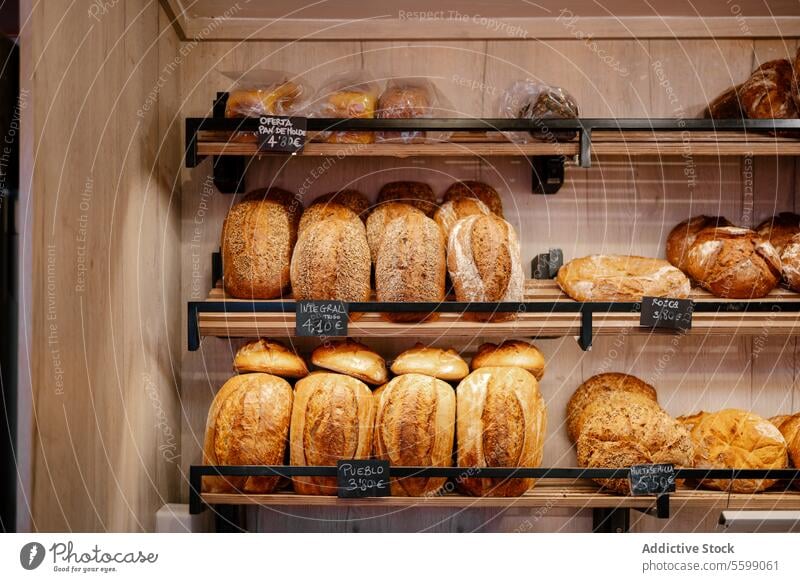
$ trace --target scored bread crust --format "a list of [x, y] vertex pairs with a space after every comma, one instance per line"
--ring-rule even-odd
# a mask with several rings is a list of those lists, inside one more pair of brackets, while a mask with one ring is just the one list
[[301, 378], [308, 375], [308, 370], [304, 361], [294, 352], [288, 349], [283, 343], [273, 340], [261, 338], [247, 343], [240, 347], [235, 356], [233, 366], [237, 372], [260, 372], [288, 378]]
[[380, 355], [365, 345], [348, 338], [344, 340], [327, 342], [314, 349], [311, 356], [311, 361], [315, 366], [354, 377], [371, 385], [380, 385], [386, 382], [388, 378], [388, 374], [385, 361]]
[[[770, 420], [780, 431], [786, 441], [790, 465], [800, 469], [800, 413], [792, 415], [787, 415], [780, 417], [773, 417]], [[794, 485], [800, 490], [800, 480], [795, 480]]]
[[739, 96], [739, 92], [741, 89], [741, 84], [728, 89], [710, 102], [704, 113], [704, 118], [721, 119], [744, 119], [745, 115], [741, 103]]
[[761, 238], [770, 242], [779, 254], [783, 252], [785, 247], [794, 236], [800, 233], [800, 215], [790, 212], [781, 212], [779, 214], [764, 220], [754, 230]]
[[353, 189], [345, 189], [339, 191], [331, 192], [320, 196], [313, 200], [309, 209], [316, 205], [337, 204], [343, 205], [359, 217], [364, 222], [367, 217], [367, 212], [370, 206], [370, 202], [364, 194], [357, 190]]
[[491, 212], [502, 218], [504, 217], [502, 201], [498, 192], [492, 187], [485, 183], [477, 181], [460, 181], [451, 185], [444, 194], [444, 202], [456, 200], [463, 198], [474, 198], [479, 200], [488, 207]]
[[781, 273], [783, 281], [788, 287], [794, 291], [800, 291], [800, 233], [791, 238], [785, 246], [780, 257], [781, 263]]
[[[366, 459], [370, 458], [375, 411], [375, 403], [372, 393], [364, 383], [352, 377], [334, 373], [318, 372], [298, 381], [295, 387], [295, 398], [291, 419], [290, 444], [290, 464], [294, 466], [335, 466], [339, 460]], [[292, 482], [296, 493], [311, 495], [337, 495], [337, 477], [293, 477]]]
[[469, 366], [454, 349], [444, 349], [425, 346], [418, 342], [413, 348], [404, 351], [395, 358], [391, 366], [391, 371], [395, 374], [422, 374], [448, 381], [458, 381], [469, 375]]
[[[375, 426], [373, 440], [373, 453], [376, 459], [388, 460], [391, 465], [402, 466], [451, 467], [455, 428], [456, 402], [454, 389], [444, 381], [421, 374], [404, 374], [397, 377], [375, 391], [376, 409]], [[436, 494], [446, 482], [446, 478], [391, 478], [391, 494], [397, 496], [422, 496]]]
[[412, 181], [396, 181], [385, 184], [381, 189], [377, 198], [377, 205], [392, 201], [401, 202], [412, 205], [420, 210], [428, 216], [432, 216], [437, 208], [437, 201], [436, 196], [432, 188], [427, 183]]
[[436, 211], [434, 215], [434, 219], [441, 229], [447, 238], [453, 226], [458, 220], [471, 215], [487, 215], [492, 212], [487, 205], [477, 198], [463, 197], [444, 202]]
[[688, 219], [681, 222], [672, 229], [669, 234], [666, 241], [666, 258], [672, 265], [680, 269], [681, 271], [686, 272], [686, 265], [688, 257], [688, 252], [700, 232], [708, 228], [712, 228], [720, 226], [733, 226], [725, 217], [717, 216], [712, 216], [700, 215]]
[[[507, 367], [479, 368], [461, 381], [456, 390], [457, 409], [456, 418], [457, 466], [462, 467], [538, 467], [542, 461], [547, 419], [546, 408], [535, 377], [521, 368]], [[464, 493], [475, 496], [520, 496], [534, 485], [535, 479], [512, 478], [502, 479], [469, 477], [466, 470], [466, 476], [457, 480], [457, 486]]]
[[743, 108], [748, 118], [759, 119], [789, 119], [798, 117], [798, 110], [792, 96], [793, 70], [792, 64], [786, 59], [778, 59], [761, 64], [741, 86], [739, 96]]
[[519, 340], [505, 340], [499, 345], [491, 343], [485, 343], [481, 345], [471, 362], [471, 369], [473, 370], [485, 367], [506, 367], [510, 366], [521, 367], [535, 376], [537, 380], [541, 380], [545, 371], [545, 359], [541, 351], [531, 343]]
[[[292, 389], [288, 382], [276, 376], [262, 373], [233, 376], [223, 385], [212, 402], [207, 417], [203, 454], [203, 463], [207, 465], [278, 465], [283, 464], [289, 430], [293, 399]], [[203, 482], [203, 492], [223, 492], [238, 491], [250, 493], [272, 493], [280, 482], [278, 477], [204, 477]]]

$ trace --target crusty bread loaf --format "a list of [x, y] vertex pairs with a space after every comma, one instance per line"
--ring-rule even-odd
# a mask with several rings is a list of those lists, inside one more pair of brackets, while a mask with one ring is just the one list
[[479, 200], [485, 204], [491, 212], [500, 217], [504, 217], [502, 201], [497, 191], [489, 185], [482, 182], [469, 180], [454, 183], [446, 191], [444, 197], [444, 202], [456, 200], [463, 198], [474, 198]]
[[224, 272], [224, 284], [226, 292], [233, 297], [251, 299], [268, 299], [280, 297], [289, 282], [290, 261], [297, 236], [299, 220], [303, 210], [302, 206], [290, 192], [276, 188], [252, 191], [231, 207], [225, 219], [222, 230], [221, 248]]
[[792, 64], [786, 59], [778, 59], [761, 64], [740, 87], [739, 96], [742, 107], [748, 118], [756, 119], [789, 119], [798, 117], [798, 111], [792, 96], [793, 70]]
[[800, 233], [790, 239], [784, 247], [780, 257], [782, 279], [787, 286], [794, 291], [800, 292]]
[[674, 266], [685, 272], [688, 253], [698, 234], [705, 229], [723, 226], [733, 226], [726, 218], [718, 216], [711, 216], [699, 215], [683, 221], [674, 227], [669, 234], [666, 241], [666, 259]]
[[534, 344], [521, 340], [505, 340], [499, 345], [491, 343], [485, 343], [481, 345], [471, 362], [471, 370], [486, 367], [507, 367], [511, 366], [523, 368], [535, 376], [537, 380], [541, 380], [545, 370], [545, 361], [542, 353]]
[[760, 237], [770, 242], [780, 255], [791, 238], [800, 233], [800, 215], [790, 212], [782, 212], [777, 215], [764, 220], [754, 229]]
[[429, 216], [432, 216], [437, 207], [437, 203], [436, 196], [432, 188], [428, 184], [414, 181], [398, 181], [385, 184], [380, 191], [377, 200], [378, 205], [387, 202], [394, 201], [409, 204], [417, 208]]
[[[461, 381], [456, 389], [457, 405], [456, 423], [457, 441], [457, 466], [462, 467], [537, 467], [541, 464], [546, 427], [546, 408], [535, 377], [521, 368], [509, 367], [479, 368]], [[476, 478], [464, 478], [457, 484], [464, 493], [477, 496], [519, 496], [535, 484], [533, 479], [512, 478], [506, 479]]]
[[[286, 381], [276, 376], [260, 373], [234, 376], [225, 383], [214, 398], [208, 413], [204, 442], [203, 463], [207, 465], [283, 465], [289, 429], [293, 402], [292, 388]], [[276, 487], [280, 479], [273, 477], [204, 477], [203, 490], [209, 492], [223, 492], [238, 491], [250, 493], [271, 493]]]
[[773, 424], [780, 430], [783, 423], [792, 418], [792, 415], [777, 415], [767, 419]]
[[735, 227], [721, 227], [712, 229], [707, 229], [699, 233], [689, 252], [687, 264], [687, 272], [701, 286], [716, 296], [728, 298], [759, 298], [765, 296], [779, 283], [781, 275], [781, 262], [775, 248], [752, 230]]
[[340, 220], [360, 222], [358, 218], [354, 212], [342, 204], [330, 202], [332, 203], [325, 203], [313, 204], [305, 210], [300, 221], [298, 229], [298, 236], [308, 229], [308, 227], [325, 221], [337, 219]]
[[792, 95], [797, 111], [800, 112], [800, 47], [799, 47], [792, 62], [793, 66], [793, 80], [791, 89]]
[[308, 375], [308, 369], [304, 361], [293, 351], [288, 349], [283, 343], [273, 340], [263, 338], [244, 344], [237, 352], [234, 359], [234, 369], [238, 372], [260, 372], [287, 378], [301, 378]]
[[561, 267], [557, 275], [557, 283], [564, 292], [577, 301], [640, 301], [643, 296], [681, 298], [688, 297], [691, 290], [690, 282], [684, 273], [664, 260], [634, 256], [612, 255], [591, 255], [578, 259], [574, 259]]
[[387, 381], [388, 375], [385, 360], [377, 353], [365, 345], [348, 338], [344, 340], [326, 342], [312, 351], [311, 360], [315, 366], [354, 377], [371, 385], [381, 385]]
[[[456, 400], [453, 388], [444, 381], [420, 374], [405, 374], [396, 377], [375, 392], [376, 410], [373, 453], [375, 458], [388, 460], [391, 465], [402, 466], [447, 467], [452, 466], [456, 411]], [[391, 478], [391, 495], [410, 496], [434, 495], [446, 482], [446, 478]]]
[[379, 249], [387, 228], [390, 223], [397, 218], [411, 214], [425, 216], [423, 212], [410, 204], [402, 202], [386, 202], [379, 205], [372, 210], [367, 218], [366, 225], [367, 239], [370, 250], [372, 263], [376, 262]]
[[395, 374], [422, 374], [448, 381], [459, 381], [468, 375], [469, 371], [468, 365], [454, 349], [444, 349], [425, 346], [418, 342], [414, 348], [406, 350], [397, 356], [391, 366], [391, 371]]
[[[779, 429], [787, 444], [789, 467], [800, 468], [800, 413], [792, 415], [779, 415], [768, 420]], [[790, 482], [796, 489], [800, 489], [800, 479]]]
[[704, 112], [704, 117], [714, 119], [743, 119], [745, 116], [739, 97], [739, 92], [742, 86], [736, 86], [728, 89], [713, 100], [709, 104], [707, 108]]
[[[355, 302], [369, 301], [371, 295], [370, 282], [371, 268], [369, 250], [364, 226], [352, 211], [339, 207], [349, 218], [330, 218], [310, 224], [299, 236], [291, 261], [291, 282], [295, 300], [337, 300]], [[351, 320], [355, 316], [351, 313]]]
[[[445, 242], [441, 230], [433, 220], [423, 215], [411, 213], [400, 216], [388, 224], [377, 254], [375, 266], [375, 277], [376, 297], [378, 302], [429, 302], [438, 303], [445, 300], [445, 279], [446, 271]], [[438, 312], [390, 312], [381, 314], [386, 320], [394, 322], [413, 322], [432, 321], [438, 319]]]
[[[692, 425], [691, 434], [695, 447], [694, 462], [695, 468], [708, 469], [728, 468], [743, 469], [779, 469], [787, 467], [787, 444], [780, 430], [767, 420], [750, 412], [734, 409], [727, 409], [714, 413], [705, 413]], [[771, 479], [707, 479], [700, 482], [704, 487], [737, 493], [754, 493], [768, 488], [776, 482]]]
[[339, 191], [327, 193], [315, 199], [309, 207], [309, 209], [317, 205], [324, 205], [333, 203], [342, 205], [349, 209], [359, 217], [362, 221], [366, 221], [367, 215], [370, 205], [369, 201], [365, 195], [359, 191], [354, 189], [345, 189]]
[[[454, 286], [456, 300], [464, 302], [519, 302], [523, 300], [524, 277], [521, 265], [519, 241], [513, 227], [498, 215], [471, 215], [456, 222], [449, 235], [447, 251], [447, 262], [449, 274]], [[492, 313], [466, 312], [464, 318], [477, 321], [508, 321], [516, 318], [516, 313]]]
[[441, 228], [445, 236], [448, 237], [453, 225], [459, 220], [468, 216], [475, 215], [486, 215], [492, 213], [487, 206], [477, 198], [464, 197], [444, 202], [436, 211], [434, 215], [434, 219]]
[[[372, 393], [364, 383], [349, 376], [318, 371], [298, 381], [295, 387], [295, 402], [292, 410], [290, 440], [290, 464], [296, 466], [335, 466], [338, 460], [370, 458], [375, 411], [375, 405]], [[295, 491], [300, 494], [321, 495], [337, 495], [337, 477], [296, 477], [292, 479]]]

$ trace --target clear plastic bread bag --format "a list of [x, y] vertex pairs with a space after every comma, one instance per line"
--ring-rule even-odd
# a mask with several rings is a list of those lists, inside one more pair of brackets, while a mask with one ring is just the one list
[[242, 73], [228, 72], [222, 73], [235, 84], [229, 90], [225, 113], [226, 118], [259, 117], [265, 115], [273, 115], [288, 116], [301, 114], [308, 104], [313, 93], [313, 89], [303, 78], [284, 71], [266, 70], [254, 70]]
[[[452, 107], [433, 82], [423, 78], [393, 78], [388, 81], [384, 90], [380, 96], [376, 113], [376, 117], [382, 119], [404, 119], [446, 117], [452, 117]], [[453, 132], [403, 131], [401, 132], [376, 132], [376, 142], [405, 143], [418, 143], [447, 141]]]
[[[579, 118], [579, 109], [576, 101], [572, 95], [562, 88], [539, 83], [528, 79], [517, 81], [512, 84], [503, 92], [498, 101], [497, 112], [498, 117], [516, 119], [526, 119], [541, 120]], [[529, 132], [502, 132], [509, 140], [519, 143], [525, 143], [533, 140], [540, 141], [557, 142], [568, 141], [575, 138], [577, 133], [573, 131], [552, 131], [543, 127]]]
[[[308, 117], [329, 118], [374, 118], [380, 91], [378, 85], [366, 71], [358, 71], [336, 75], [328, 79], [317, 93], [308, 111]], [[329, 143], [352, 144], [369, 144], [375, 141], [374, 132], [356, 131], [328, 131], [319, 133], [318, 138]]]

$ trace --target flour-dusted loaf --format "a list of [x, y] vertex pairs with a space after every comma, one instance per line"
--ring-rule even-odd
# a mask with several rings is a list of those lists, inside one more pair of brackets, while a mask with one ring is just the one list
[[[450, 467], [452, 463], [456, 413], [456, 401], [454, 389], [444, 381], [422, 374], [405, 374], [396, 377], [374, 392], [376, 407], [373, 454], [378, 459], [388, 460], [392, 466]], [[434, 495], [446, 483], [446, 478], [391, 478], [391, 495], [408, 496]]]
[[[450, 231], [447, 250], [447, 265], [457, 301], [468, 302], [519, 302], [523, 301], [524, 277], [521, 265], [519, 240], [513, 227], [500, 217], [493, 214], [468, 216], [455, 223]], [[492, 313], [466, 312], [463, 317], [477, 321], [508, 321], [516, 318], [517, 313]]]
[[444, 202], [467, 198], [472, 198], [477, 199], [484, 203], [492, 213], [500, 217], [504, 217], [502, 201], [500, 196], [496, 190], [491, 186], [482, 182], [476, 181], [461, 181], [453, 184], [446, 191], [444, 197]]
[[[209, 465], [283, 465], [293, 403], [293, 392], [288, 382], [276, 376], [262, 373], [251, 373], [232, 377], [223, 385], [212, 402], [207, 418], [203, 454], [203, 463]], [[272, 477], [204, 477], [203, 490], [209, 492], [223, 492], [238, 491], [250, 493], [270, 493], [277, 487], [280, 478]]]
[[434, 215], [434, 219], [441, 228], [446, 237], [448, 237], [453, 225], [459, 220], [468, 216], [475, 215], [486, 215], [491, 213], [487, 205], [476, 198], [462, 197], [444, 202], [436, 211]]
[[672, 265], [684, 272], [687, 270], [686, 265], [689, 250], [700, 232], [706, 229], [724, 226], [733, 226], [725, 217], [715, 216], [698, 215], [683, 221], [674, 227], [669, 234], [666, 241], [666, 258]]
[[366, 224], [367, 239], [370, 250], [372, 262], [376, 263], [378, 251], [382, 242], [388, 226], [395, 219], [412, 214], [424, 217], [425, 215], [421, 210], [410, 204], [402, 202], [386, 202], [378, 205], [371, 211], [367, 219]]
[[543, 354], [536, 346], [529, 342], [520, 340], [505, 340], [499, 345], [491, 343], [485, 343], [481, 345], [472, 360], [471, 365], [472, 370], [487, 367], [521, 367], [535, 376], [537, 380], [541, 380], [545, 370], [545, 362]]
[[413, 348], [404, 351], [395, 358], [391, 366], [392, 372], [397, 375], [406, 374], [422, 374], [448, 381], [459, 381], [469, 374], [469, 367], [462, 357], [453, 349], [444, 349], [426, 346], [418, 342]]
[[[461, 381], [456, 389], [457, 407], [456, 421], [457, 463], [458, 467], [538, 467], [542, 460], [547, 418], [545, 404], [534, 376], [521, 368], [509, 367], [479, 368]], [[474, 496], [519, 496], [535, 484], [533, 479], [514, 478], [504, 479], [480, 478], [463, 478], [458, 484], [461, 491]]]
[[367, 212], [370, 206], [369, 201], [365, 195], [359, 191], [354, 189], [344, 189], [339, 191], [325, 194], [315, 199], [309, 207], [310, 208], [316, 205], [323, 205], [333, 203], [342, 205], [346, 207], [356, 214], [364, 222], [367, 217]]
[[432, 216], [437, 207], [437, 203], [436, 196], [432, 188], [426, 183], [414, 181], [397, 181], [385, 184], [381, 189], [378, 195], [377, 204], [380, 205], [386, 202], [394, 201], [409, 204], [417, 208], [429, 216]]
[[741, 86], [739, 92], [739, 98], [746, 116], [755, 119], [789, 119], [798, 117], [798, 110], [792, 95], [793, 67], [788, 59], [778, 59], [761, 64]]
[[780, 255], [791, 238], [800, 233], [800, 215], [790, 212], [781, 212], [779, 214], [766, 219], [757, 226], [755, 230], [761, 238], [770, 242]]
[[[335, 466], [339, 460], [368, 459], [371, 451], [375, 409], [373, 394], [363, 382], [349, 376], [324, 372], [315, 372], [297, 382], [291, 420], [290, 445], [290, 464], [296, 466]], [[337, 495], [337, 481], [336, 477], [293, 477], [294, 490], [299, 494], [322, 495]]]
[[[780, 430], [768, 420], [749, 412], [735, 409], [728, 409], [713, 413], [705, 413], [696, 417], [691, 424], [691, 436], [695, 447], [694, 464], [696, 468], [705, 469], [779, 469], [787, 467], [787, 444]], [[772, 479], [707, 479], [700, 482], [704, 487], [737, 493], [754, 493], [771, 487], [776, 481]]]
[[308, 369], [304, 361], [293, 351], [287, 348], [283, 343], [273, 340], [263, 338], [244, 344], [237, 352], [234, 359], [234, 369], [238, 372], [258, 372], [270, 374], [286, 378], [301, 378], [308, 375]]
[[735, 227], [722, 227], [711, 229], [707, 229], [699, 233], [689, 252], [687, 264], [687, 273], [701, 286], [718, 297], [748, 299], [763, 297], [776, 287], [781, 277], [781, 260], [774, 247], [752, 230]]
[[782, 278], [785, 284], [794, 291], [800, 292], [800, 233], [790, 239], [784, 247], [780, 257]]
[[681, 298], [687, 298], [692, 286], [684, 273], [664, 260], [634, 256], [616, 255], [591, 255], [570, 261], [559, 269], [557, 276], [557, 283], [564, 292], [577, 301], [640, 301], [643, 296]]
[[291, 261], [291, 282], [295, 300], [339, 300], [349, 302], [361, 302], [370, 300], [371, 291], [370, 286], [371, 267], [369, 250], [364, 226], [354, 213], [341, 207], [347, 218], [330, 218], [313, 223], [303, 230], [298, 239]]
[[380, 385], [386, 382], [388, 378], [388, 374], [385, 361], [379, 354], [367, 346], [349, 338], [344, 340], [328, 341], [313, 350], [311, 360], [315, 366], [350, 376], [372, 385]]
[[[424, 215], [409, 213], [393, 220], [387, 226], [376, 257], [375, 270], [375, 285], [377, 302], [426, 302], [439, 303], [445, 301], [445, 286], [446, 268], [445, 241], [441, 230], [433, 220]], [[413, 322], [432, 321], [438, 319], [438, 312], [390, 312], [382, 314], [385, 319], [394, 322]]]
[[221, 242], [225, 291], [233, 297], [251, 299], [270, 299], [280, 297], [290, 280], [290, 264], [303, 208], [292, 193], [276, 188], [253, 191], [244, 196], [241, 201], [231, 207], [223, 224]]
[[353, 211], [344, 205], [337, 203], [331, 202], [327, 203], [312, 204], [305, 210], [300, 221], [298, 229], [298, 237], [312, 225], [331, 220], [340, 220], [353, 221], [359, 223], [361, 222]]

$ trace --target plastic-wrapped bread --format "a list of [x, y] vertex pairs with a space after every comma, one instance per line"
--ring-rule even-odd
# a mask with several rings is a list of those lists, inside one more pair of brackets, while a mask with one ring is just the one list
[[[454, 288], [457, 302], [519, 302], [523, 301], [524, 279], [520, 257], [520, 247], [516, 232], [510, 224], [501, 218], [493, 215], [472, 215], [456, 222], [449, 234], [447, 258], [448, 269]], [[464, 318], [479, 321], [508, 321], [516, 318], [516, 313], [496, 313], [466, 312]]]

